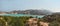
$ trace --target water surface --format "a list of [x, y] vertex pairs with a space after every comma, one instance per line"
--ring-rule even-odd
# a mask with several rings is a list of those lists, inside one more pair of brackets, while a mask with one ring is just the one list
[[43, 15], [36, 15], [24, 14], [0, 14], [0, 15], [5, 16], [29, 16], [41, 18], [45, 16]]

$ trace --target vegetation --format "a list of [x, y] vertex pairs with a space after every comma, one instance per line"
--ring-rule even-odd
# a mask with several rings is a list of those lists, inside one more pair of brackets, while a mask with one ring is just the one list
[[33, 17], [28, 17], [26, 16], [20, 17], [8, 16], [0, 16], [0, 26], [24, 26], [24, 24], [27, 19], [28, 19]]
[[[22, 16], [18, 17], [10, 16], [0, 16], [0, 26], [24, 26], [24, 24], [26, 21], [27, 20], [30, 18], [34, 18], [32, 17]], [[49, 26], [60, 26], [60, 14], [54, 14], [50, 15], [47, 15], [42, 18], [39, 18], [38, 25], [39, 26], [39, 21], [49, 22], [50, 23]]]
[[53, 15], [48, 15], [42, 18], [42, 21], [49, 22], [50, 23], [49, 26], [60, 26], [60, 14], [51, 14]]

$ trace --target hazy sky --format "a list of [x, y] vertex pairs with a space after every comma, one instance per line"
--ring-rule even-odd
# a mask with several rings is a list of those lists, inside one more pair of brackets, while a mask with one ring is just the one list
[[18, 10], [31, 9], [45, 9], [56, 12], [60, 12], [60, 0], [0, 0], [0, 11], [9, 11], [14, 10]]

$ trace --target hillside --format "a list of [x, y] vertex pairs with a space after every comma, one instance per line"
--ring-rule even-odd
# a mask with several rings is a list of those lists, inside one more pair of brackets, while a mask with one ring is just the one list
[[26, 14], [37, 15], [48, 15], [52, 13], [51, 11], [47, 10], [21, 10], [23, 11], [19, 10], [12, 10], [14, 11], [4, 12], [0, 12], [0, 13], [4, 14], [2, 13], [9, 14]]
[[23, 11], [17, 10], [19, 11], [14, 10], [16, 11], [12, 11], [9, 13], [13, 13], [22, 14], [28, 14], [39, 15], [47, 15], [53, 13], [51, 11], [45, 10], [27, 10]]

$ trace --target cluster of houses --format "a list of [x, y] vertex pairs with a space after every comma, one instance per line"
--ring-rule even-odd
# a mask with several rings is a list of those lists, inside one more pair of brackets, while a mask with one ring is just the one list
[[35, 18], [30, 18], [30, 19], [26, 21], [25, 26], [48, 26], [50, 24], [46, 22], [44, 22], [42, 21], [38, 22], [39, 19]]

